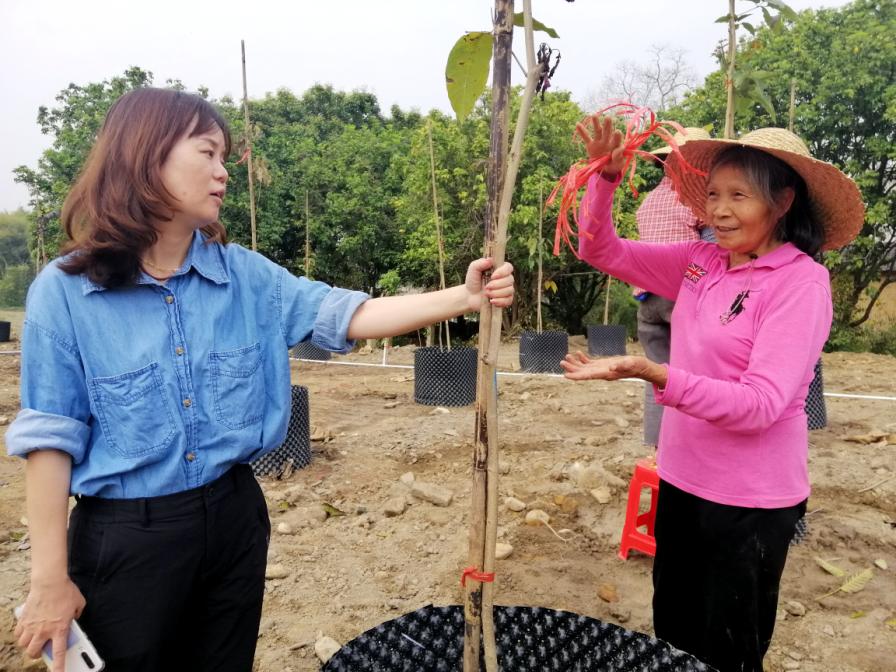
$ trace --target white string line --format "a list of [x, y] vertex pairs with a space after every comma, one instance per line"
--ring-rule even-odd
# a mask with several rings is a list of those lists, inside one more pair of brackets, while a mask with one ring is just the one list
[[[374, 364], [362, 362], [324, 361], [294, 358], [290, 357], [294, 361], [300, 361], [315, 364], [322, 364], [365, 367], [380, 368], [414, 369], [414, 365]], [[830, 392], [823, 392], [823, 396], [834, 398], [896, 401], [896, 397], [892, 396], [853, 394]], [[513, 372], [497, 371], [497, 375], [516, 377], [545, 377], [562, 378], [562, 374]], [[20, 355], [22, 351], [0, 351], [0, 355]], [[634, 378], [619, 379], [625, 382], [643, 383], [643, 380]]]
[[[363, 362], [326, 361], [305, 359], [291, 357], [290, 360], [317, 364], [321, 364], [381, 368], [414, 369], [414, 365], [380, 364], [374, 364]], [[869, 395], [828, 392], [822, 392], [825, 397], [853, 399], [896, 401], [896, 396]], [[542, 377], [563, 378], [563, 374], [514, 372], [496, 371], [497, 375], [501, 376], [522, 377]], [[624, 378], [620, 381], [643, 384], [644, 380], [635, 378]]]

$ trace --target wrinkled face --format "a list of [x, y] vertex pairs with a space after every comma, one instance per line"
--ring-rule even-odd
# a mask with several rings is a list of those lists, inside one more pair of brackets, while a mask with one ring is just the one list
[[743, 171], [733, 165], [723, 165], [712, 171], [707, 188], [706, 212], [709, 225], [713, 227], [719, 246], [739, 255], [755, 254], [760, 256], [782, 244], [774, 236], [777, 223], [787, 208], [774, 203], [768, 203], [762, 195], [747, 179]]
[[194, 229], [200, 228], [217, 221], [225, 192], [228, 174], [224, 166], [225, 139], [222, 130], [216, 126], [212, 130], [192, 137], [188, 133], [175, 144], [161, 168], [160, 174], [165, 187], [177, 200], [175, 221]]

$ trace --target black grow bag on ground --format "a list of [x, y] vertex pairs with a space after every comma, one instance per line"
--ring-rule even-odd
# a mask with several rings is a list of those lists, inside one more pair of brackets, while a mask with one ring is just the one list
[[814, 368], [815, 373], [813, 379], [810, 384], [805, 404], [805, 410], [808, 420], [808, 430], [814, 430], [824, 428], [827, 424], [827, 416], [825, 400], [823, 394], [823, 385], [822, 364], [820, 358]]
[[305, 341], [298, 344], [293, 348], [292, 353], [294, 358], [319, 361], [327, 361], [331, 359], [331, 352], [321, 348], [309, 341]]
[[0, 342], [6, 342], [10, 340], [11, 332], [11, 323], [7, 321], [0, 321]]
[[[497, 607], [494, 611], [499, 668], [505, 672], [708, 672], [713, 669], [691, 656], [647, 635], [572, 613], [537, 607]], [[463, 641], [464, 625], [463, 606], [455, 605], [444, 607], [428, 606], [377, 626], [343, 646], [322, 668], [322, 672], [460, 672], [463, 668]]]
[[589, 354], [595, 356], [603, 356], [626, 355], [626, 329], [624, 325], [587, 325], [586, 328]]
[[520, 369], [525, 372], [540, 373], [563, 373], [560, 363], [568, 353], [568, 333], [561, 331], [523, 331], [520, 338], [519, 353]]
[[311, 460], [308, 388], [294, 384], [291, 388], [291, 413], [285, 441], [282, 445], [252, 462], [251, 466], [256, 476], [280, 476], [291, 463], [291, 468], [298, 469], [308, 465]]
[[439, 406], [464, 406], [474, 403], [476, 396], [476, 382], [478, 363], [478, 350], [470, 348], [456, 348], [452, 350], [444, 350], [438, 347], [420, 347], [414, 351], [414, 401], [419, 404]]

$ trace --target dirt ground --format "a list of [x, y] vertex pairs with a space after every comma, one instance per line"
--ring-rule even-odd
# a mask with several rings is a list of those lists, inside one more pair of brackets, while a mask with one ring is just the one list
[[[274, 526], [268, 569], [279, 577], [269, 579], [255, 668], [262, 672], [309, 672], [320, 668], [313, 646], [320, 633], [343, 643], [379, 623], [428, 604], [459, 603], [459, 577], [466, 558], [473, 407], [440, 409], [413, 403], [413, 370], [294, 362], [293, 381], [309, 387], [314, 440], [312, 465], [281, 480], [262, 479]], [[513, 546], [512, 555], [498, 563], [497, 602], [510, 605], [539, 605], [576, 612], [651, 633], [651, 558], [634, 552], [626, 563], [616, 557], [633, 461], [647, 453], [640, 440], [641, 386], [635, 383], [572, 383], [555, 376], [506, 376], [499, 377], [502, 460], [501, 500], [511, 495], [550, 514], [552, 528], [572, 530], [564, 541], [547, 528], [525, 525], [525, 513], [501, 507], [499, 541]], [[896, 446], [885, 435], [896, 433], [896, 401], [827, 397], [828, 427], [811, 433], [810, 469], [813, 482], [807, 539], [792, 549], [783, 579], [779, 619], [766, 670], [881, 672], [893, 669], [896, 650]], [[28, 577], [22, 460], [0, 457], [0, 671], [30, 669], [11, 641], [12, 607], [24, 599]], [[824, 356], [825, 390], [829, 392], [896, 397], [896, 357], [837, 353]], [[0, 424], [8, 424], [18, 409], [18, 356], [0, 356]], [[415, 499], [400, 478], [410, 471], [416, 480], [444, 486], [454, 494], [448, 507]], [[862, 590], [816, 599], [841, 585], [851, 574], [871, 569], [874, 576]], [[518, 367], [514, 342], [503, 348], [500, 365], [506, 372]], [[333, 361], [377, 364], [382, 352], [337, 358]], [[412, 347], [391, 352], [389, 364], [412, 364]], [[821, 569], [817, 557], [843, 569], [848, 576], [839, 578]], [[325, 503], [347, 514], [323, 520]], [[591, 491], [608, 490], [610, 500], [602, 505]], [[385, 506], [401, 508], [406, 500], [407, 510], [388, 518]], [[845, 440], [861, 434], [871, 444]], [[572, 347], [584, 348], [583, 338], [573, 338]]]

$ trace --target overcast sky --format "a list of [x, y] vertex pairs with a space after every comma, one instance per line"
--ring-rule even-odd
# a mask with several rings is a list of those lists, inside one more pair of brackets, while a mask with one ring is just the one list
[[[12, 169], [19, 165], [34, 166], [51, 139], [41, 134], [35, 121], [39, 105], [53, 105], [55, 95], [70, 83], [83, 84], [109, 78], [134, 65], [154, 73], [156, 85], [177, 77], [190, 89], [207, 85], [212, 97], [242, 97], [240, 39], [246, 39], [249, 98], [285, 87], [299, 94], [318, 81], [342, 90], [365, 89], [375, 94], [386, 113], [392, 104], [425, 112], [432, 108], [450, 111], [444, 84], [444, 63], [453, 44], [465, 31], [489, 29], [491, 0], [261, 0], [202, 2], [194, 0], [154, 0], [147, 2], [92, 0], [0, 0], [0, 124], [4, 137], [0, 154], [0, 211], [28, 205], [27, 189], [13, 182]], [[649, 45], [662, 43], [684, 49], [700, 80], [715, 68], [712, 51], [727, 29], [712, 21], [727, 11], [726, 0], [576, 0], [533, 0], [534, 17], [557, 30], [561, 39], [549, 41], [564, 55], [553, 84], [572, 91], [576, 101], [586, 100], [613, 66], [623, 59], [642, 60]], [[793, 9], [841, 6], [845, 0], [788, 0]], [[514, 81], [522, 79], [515, 67]]]

